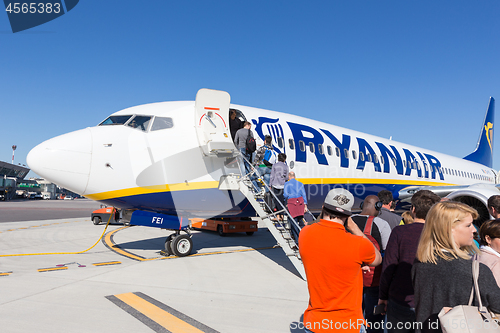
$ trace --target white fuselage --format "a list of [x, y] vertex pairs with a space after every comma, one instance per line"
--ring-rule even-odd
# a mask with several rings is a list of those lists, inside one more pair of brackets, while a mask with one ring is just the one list
[[[33, 149], [28, 156], [28, 163], [37, 174], [59, 185], [94, 200], [125, 209], [138, 209], [206, 217], [230, 215], [252, 215], [252, 209], [240, 193], [218, 190], [219, 179], [224, 174], [240, 172], [237, 163], [231, 163], [231, 158], [207, 156], [201, 147], [196, 127], [194, 102], [164, 102], [137, 106], [117, 112], [111, 116], [145, 116], [151, 119], [144, 128], [130, 126], [130, 119], [125, 124], [111, 125], [101, 125], [66, 134], [44, 142]], [[335, 186], [342, 186], [351, 191], [358, 200], [386, 188], [395, 193], [408, 186], [419, 185], [441, 186], [446, 185], [495, 184], [495, 172], [483, 165], [462, 159], [289, 114], [231, 104], [231, 108], [240, 110], [252, 125], [252, 130], [258, 144], [262, 146], [264, 135], [272, 135], [275, 150], [286, 154], [288, 167], [295, 172], [298, 179], [305, 184], [310, 209], [319, 209], [327, 192]], [[171, 119], [173, 126], [152, 130], [156, 118]]]

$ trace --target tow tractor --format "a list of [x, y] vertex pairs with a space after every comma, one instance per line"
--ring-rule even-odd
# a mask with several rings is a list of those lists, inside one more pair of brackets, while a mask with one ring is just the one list
[[216, 219], [209, 219], [193, 218], [191, 220], [193, 229], [207, 230], [216, 231], [222, 237], [229, 233], [244, 232], [250, 236], [254, 234], [258, 229], [258, 222], [251, 219], [250, 218], [246, 219], [224, 218]]
[[[94, 225], [98, 225], [102, 222], [107, 223], [113, 210], [113, 207], [109, 207], [107, 206], [101, 205], [101, 208], [92, 212], [91, 216], [91, 220], [92, 220]], [[112, 223], [121, 223], [120, 211], [119, 209], [115, 209], [115, 213], [113, 219], [109, 222]]]

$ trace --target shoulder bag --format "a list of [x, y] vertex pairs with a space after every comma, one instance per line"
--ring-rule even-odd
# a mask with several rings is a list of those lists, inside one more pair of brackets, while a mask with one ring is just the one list
[[[492, 313], [482, 304], [478, 282], [479, 270], [479, 262], [477, 259], [477, 255], [475, 255], [472, 260], [473, 285], [470, 296], [468, 305], [459, 305], [446, 312], [446, 308], [443, 308], [438, 315], [441, 326], [444, 333], [500, 333], [500, 327], [498, 321], [494, 319], [494, 314]], [[479, 306], [473, 306], [472, 304], [474, 297], [474, 289]]]

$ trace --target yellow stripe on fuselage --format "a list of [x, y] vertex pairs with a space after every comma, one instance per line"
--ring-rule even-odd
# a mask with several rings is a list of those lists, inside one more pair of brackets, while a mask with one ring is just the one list
[[[203, 182], [197, 182], [170, 184], [131, 188], [118, 190], [85, 195], [87, 198], [98, 201], [130, 196], [136, 195], [169, 192], [194, 190], [218, 188], [218, 181], [205, 181]], [[388, 184], [414, 186], [449, 186], [457, 184], [446, 183], [434, 181], [418, 180], [404, 180], [386, 179], [364, 178], [300, 178], [299, 181], [306, 185], [337, 184]]]
[[112, 199], [120, 197], [124, 197], [136, 195], [157, 193], [166, 192], [182, 191], [203, 189], [218, 188], [219, 182], [215, 181], [207, 181], [203, 182], [194, 182], [171, 184], [160, 185], [140, 187], [131, 188], [118, 190], [84, 195], [88, 198], [94, 200], [103, 200]]

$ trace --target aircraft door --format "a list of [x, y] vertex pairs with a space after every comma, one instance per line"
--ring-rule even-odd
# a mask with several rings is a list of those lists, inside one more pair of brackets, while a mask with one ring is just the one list
[[200, 89], [196, 95], [195, 110], [195, 126], [199, 143], [205, 155], [216, 156], [225, 156], [232, 155], [237, 151], [232, 140], [229, 127], [229, 116], [230, 96], [227, 92], [208, 89]]

